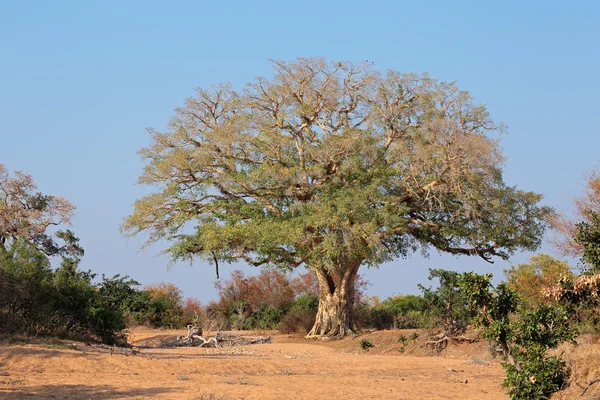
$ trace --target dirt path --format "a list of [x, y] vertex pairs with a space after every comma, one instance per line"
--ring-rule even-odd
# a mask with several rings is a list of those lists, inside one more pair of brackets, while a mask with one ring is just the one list
[[136, 355], [110, 354], [108, 350], [83, 345], [77, 350], [53, 349], [38, 345], [0, 347], [0, 399], [34, 398], [39, 399], [209, 399], [211, 394], [218, 396], [226, 395], [234, 399], [411, 399], [507, 399], [500, 386], [503, 376], [501, 368], [495, 363], [484, 365], [468, 363], [468, 358], [457, 358], [375, 355], [358, 351], [353, 355], [332, 346], [276, 339], [274, 344], [218, 349], [185, 348], [167, 349], [145, 349]]

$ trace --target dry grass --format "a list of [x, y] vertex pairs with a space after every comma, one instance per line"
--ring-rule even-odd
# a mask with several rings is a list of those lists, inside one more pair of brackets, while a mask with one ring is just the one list
[[243, 398], [237, 398], [231, 397], [225, 394], [219, 395], [212, 393], [207, 393], [209, 394], [204, 394], [198, 397], [194, 398], [194, 400], [243, 400]]
[[554, 399], [573, 399], [577, 398], [586, 399], [600, 399], [600, 382], [589, 387], [584, 396], [581, 396], [588, 383], [596, 379], [600, 378], [600, 335], [587, 334], [577, 337], [577, 344], [566, 343], [560, 346], [556, 351], [557, 355], [561, 355], [571, 369], [571, 376], [569, 380], [569, 387], [553, 396]]

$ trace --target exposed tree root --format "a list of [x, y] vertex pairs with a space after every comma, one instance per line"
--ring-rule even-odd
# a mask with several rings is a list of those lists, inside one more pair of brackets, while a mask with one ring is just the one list
[[443, 350], [447, 348], [449, 342], [455, 344], [459, 344], [464, 342], [471, 343], [479, 342], [479, 338], [475, 337], [455, 336], [449, 336], [447, 331], [439, 334], [435, 335], [431, 338], [432, 340], [427, 341], [425, 345], [425, 349], [430, 348], [438, 354]]
[[434, 336], [432, 340], [426, 342], [425, 349], [430, 348], [436, 352], [438, 354], [447, 347], [449, 340], [449, 339], [445, 332], [438, 335]]

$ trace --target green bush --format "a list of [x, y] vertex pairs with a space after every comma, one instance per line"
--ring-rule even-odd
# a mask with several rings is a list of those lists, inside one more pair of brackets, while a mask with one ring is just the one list
[[469, 301], [467, 297], [461, 289], [459, 283], [461, 274], [457, 272], [440, 269], [430, 269], [429, 280], [439, 279], [439, 286], [435, 289], [427, 288], [422, 285], [418, 285], [423, 293], [423, 308], [424, 318], [430, 325], [443, 326], [448, 332], [453, 333], [464, 331], [473, 318], [477, 313], [469, 307]]
[[503, 385], [506, 389], [511, 399], [527, 399], [536, 400], [547, 399], [549, 395], [563, 388], [567, 381], [569, 375], [566, 363], [558, 357], [545, 357], [545, 351], [537, 350], [530, 350], [523, 354], [517, 354], [517, 357], [521, 362], [522, 371], [518, 371], [514, 365], [510, 364], [504, 364], [507, 376]]
[[245, 321], [244, 325], [244, 329], [276, 329], [279, 325], [285, 313], [284, 310], [279, 309], [271, 306], [264, 306], [254, 313], [248, 318]]
[[566, 365], [559, 357], [546, 355], [549, 349], [555, 349], [560, 343], [573, 340], [577, 334], [577, 330], [569, 320], [567, 312], [561, 307], [555, 304], [543, 304], [533, 309], [521, 306], [518, 295], [504, 282], [494, 289], [491, 284], [491, 273], [485, 276], [472, 273], [465, 273], [460, 276], [460, 283], [472, 309], [477, 312], [475, 323], [477, 327], [483, 328], [483, 337], [496, 343], [504, 351], [504, 361], [502, 365], [507, 374], [504, 384], [512, 400], [538, 400], [545, 399], [554, 392], [562, 388], [568, 376]]
[[371, 348], [375, 347], [373, 343], [366, 339], [364, 339], [360, 341], [360, 345], [362, 349], [367, 351]]
[[426, 306], [422, 297], [414, 295], [399, 295], [385, 299], [382, 303], [372, 305], [364, 300], [356, 307], [355, 312], [359, 326], [363, 328], [388, 329], [394, 328], [405, 329], [414, 329], [424, 327], [427, 323], [423, 312]]
[[372, 328], [380, 330], [393, 328], [394, 323], [394, 316], [391, 311], [383, 307], [377, 306], [373, 307], [366, 303], [362, 303], [355, 312], [358, 324], [361, 328]]
[[318, 298], [313, 294], [309, 292], [305, 292], [296, 298], [294, 303], [287, 313], [286, 312], [278, 326], [281, 333], [306, 333], [310, 331], [315, 321], [318, 304]]
[[125, 312], [123, 306], [137, 283], [124, 277], [104, 278], [100, 283], [95, 282], [96, 275], [88, 271], [78, 270], [78, 259], [65, 257], [57, 269], [52, 270], [49, 258], [33, 244], [18, 239], [7, 249], [0, 246], [0, 287], [2, 291], [0, 298], [0, 318], [2, 333], [81, 338], [97, 338], [106, 343], [115, 343], [122, 339], [122, 331], [125, 327]]

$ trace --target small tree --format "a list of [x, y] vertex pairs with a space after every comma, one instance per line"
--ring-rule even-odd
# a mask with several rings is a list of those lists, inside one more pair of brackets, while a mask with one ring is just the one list
[[483, 275], [472, 273], [463, 273], [460, 280], [461, 287], [469, 299], [470, 307], [478, 312], [474, 325], [483, 329], [483, 337], [495, 342], [504, 354], [505, 361], [502, 365], [507, 374], [504, 384], [513, 400], [544, 400], [552, 393], [562, 388], [568, 376], [568, 372], [565, 362], [556, 356], [548, 356], [547, 351], [555, 348], [562, 342], [573, 340], [577, 335], [577, 330], [569, 320], [568, 315], [564, 308], [553, 304], [543, 304], [535, 308], [522, 308], [517, 294], [504, 282], [494, 289], [491, 284], [491, 274]]
[[431, 287], [427, 288], [419, 284], [419, 287], [423, 293], [423, 298], [429, 319], [433, 320], [444, 327], [448, 335], [464, 330], [470, 322], [475, 313], [468, 306], [468, 298], [462, 291], [459, 284], [461, 276], [458, 272], [440, 269], [430, 269], [429, 280], [438, 279], [440, 284], [434, 291]]
[[484, 106], [474, 105], [469, 94], [450, 83], [439, 82], [425, 75], [373, 72], [369, 66], [314, 58], [274, 63], [275, 73], [272, 79], [258, 78], [240, 92], [225, 83], [210, 90], [200, 89], [177, 110], [166, 132], [151, 131], [152, 144], [140, 152], [147, 164], [139, 183], [157, 186], [157, 191], [138, 200], [122, 228], [129, 234], [149, 231], [149, 243], [166, 238], [174, 243], [167, 251], [176, 259], [190, 259], [197, 255], [213, 262], [244, 260], [253, 266], [274, 266], [288, 269], [305, 265], [316, 275], [319, 285], [319, 310], [309, 337], [344, 335], [354, 329], [353, 306], [355, 278], [361, 265], [372, 266], [430, 248], [456, 255], [475, 255], [489, 261], [495, 256], [506, 258], [518, 249], [537, 249], [549, 209], [538, 205], [541, 195], [506, 186], [501, 178], [503, 160], [496, 136], [504, 127], [493, 122]]

